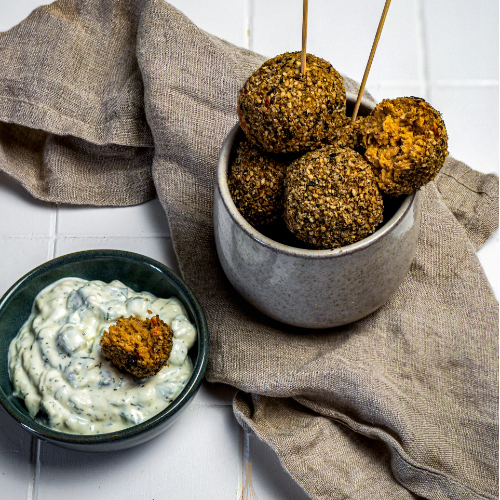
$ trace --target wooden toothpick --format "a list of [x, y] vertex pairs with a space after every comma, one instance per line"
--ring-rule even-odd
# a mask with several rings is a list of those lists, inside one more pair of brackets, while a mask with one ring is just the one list
[[258, 500], [257, 496], [253, 487], [252, 480], [252, 463], [248, 461], [245, 465], [245, 484], [242, 493], [241, 500]]
[[308, 4], [308, 0], [303, 0], [303, 11], [302, 34], [302, 42], [301, 65], [301, 74], [304, 75], [306, 70], [306, 52], [307, 30], [307, 26]]
[[378, 43], [384, 24], [391, 1], [392, 0], [386, 0], [386, 1], [379, 24], [376, 34], [368, 61], [361, 84], [358, 95], [354, 110], [352, 117], [352, 122], [354, 123], [357, 117], [357, 115], [367, 79]]

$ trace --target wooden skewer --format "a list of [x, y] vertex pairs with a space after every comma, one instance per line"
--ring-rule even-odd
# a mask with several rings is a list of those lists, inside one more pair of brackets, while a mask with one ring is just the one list
[[352, 123], [355, 122], [360, 105], [361, 99], [363, 95], [365, 86], [367, 79], [375, 53], [381, 34], [387, 14], [391, 1], [392, 0], [386, 0], [386, 1], [379, 24], [376, 34], [368, 61], [361, 84], [358, 95], [354, 110], [352, 117]]
[[302, 35], [302, 42], [301, 65], [301, 74], [304, 75], [306, 70], [306, 52], [307, 30], [307, 26], [308, 4], [308, 0], [303, 0], [303, 12]]

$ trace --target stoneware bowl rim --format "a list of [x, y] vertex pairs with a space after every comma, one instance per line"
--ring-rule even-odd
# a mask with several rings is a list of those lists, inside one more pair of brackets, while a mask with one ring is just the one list
[[[229, 191], [227, 180], [231, 150], [238, 133], [243, 134], [238, 121], [233, 127], [227, 136], [221, 148], [217, 169], [217, 187], [221, 198], [234, 223], [238, 226], [255, 242], [273, 251], [294, 257], [321, 259], [340, 258], [357, 252], [375, 244], [396, 228], [411, 208], [415, 201], [416, 194], [415, 192], [405, 197], [400, 206], [391, 218], [376, 231], [369, 236], [357, 242], [340, 248], [321, 250], [306, 249], [294, 247], [277, 242], [262, 234], [247, 222], [235, 206]], [[373, 104], [364, 97], [361, 102], [363, 106], [369, 109], [373, 108]], [[347, 98], [355, 101], [356, 95], [348, 93]]]
[[22, 427], [39, 438], [56, 444], [81, 446], [85, 451], [102, 451], [98, 448], [92, 450], [93, 446], [108, 443], [112, 446], [106, 449], [112, 450], [113, 442], [117, 445], [153, 429], [170, 419], [190, 401], [199, 388], [204, 375], [208, 359], [209, 342], [207, 322], [203, 311], [191, 288], [168, 267], [155, 260], [140, 254], [117, 250], [100, 249], [71, 253], [50, 260], [31, 270], [10, 287], [0, 300], [0, 323], [4, 308], [8, 305], [10, 300], [34, 279], [43, 274], [54, 270], [66, 263], [96, 259], [118, 258], [128, 262], [148, 266], [159, 273], [175, 288], [181, 291], [185, 299], [189, 301], [194, 313], [198, 334], [198, 355], [193, 367], [193, 374], [179, 396], [166, 408], [156, 415], [141, 423], [114, 433], [91, 435], [81, 435], [58, 432], [37, 422], [28, 414], [24, 414], [11, 403], [12, 394], [6, 394], [0, 385], [0, 404], [9, 415]]

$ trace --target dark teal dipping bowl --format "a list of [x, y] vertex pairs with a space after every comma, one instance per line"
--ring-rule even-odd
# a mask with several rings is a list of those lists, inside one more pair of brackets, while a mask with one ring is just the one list
[[[0, 403], [7, 413], [22, 427], [37, 437], [53, 444], [63, 447], [81, 451], [114, 451], [131, 447], [145, 442], [161, 433], [175, 421], [187, 407], [199, 389], [207, 364], [209, 348], [209, 340], [207, 323], [201, 307], [192, 290], [175, 274], [166, 266], [143, 255], [115, 250], [92, 250], [69, 254], [52, 260], [32, 270], [12, 286], [0, 300]], [[88, 280], [100, 280], [107, 283], [113, 280], [118, 280], [137, 292], [146, 291], [158, 297], [167, 298], [175, 295], [183, 304], [190, 320], [195, 326], [197, 331], [197, 341], [189, 352], [195, 369], [188, 383], [181, 393], [166, 409], [142, 423], [115, 433], [92, 435], [77, 435], [58, 432], [42, 425], [33, 420], [22, 401], [13, 395], [13, 388], [9, 378], [8, 363], [9, 345], [31, 313], [35, 297], [43, 288], [64, 277], [77, 277]]]

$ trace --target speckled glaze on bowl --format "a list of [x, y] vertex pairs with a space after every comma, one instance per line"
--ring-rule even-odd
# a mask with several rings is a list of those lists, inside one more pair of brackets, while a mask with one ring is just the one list
[[[398, 200], [392, 216], [375, 233], [356, 243], [334, 250], [313, 250], [297, 248], [279, 243], [257, 231], [241, 216], [231, 198], [227, 183], [227, 176], [232, 148], [242, 131], [237, 124], [225, 140], [220, 153], [215, 190], [214, 223], [217, 252], [224, 272], [235, 289], [249, 302], [268, 316], [284, 323], [296, 326], [318, 329], [348, 324], [366, 316], [385, 304], [402, 282], [409, 270], [415, 253], [420, 224], [420, 196], [418, 192]], [[360, 108], [360, 115], [368, 114], [373, 105], [364, 99]], [[348, 108], [352, 109], [356, 96], [348, 95]]]
[[[114, 451], [128, 448], [145, 442], [153, 438], [165, 430], [177, 419], [190, 403], [197, 392], [204, 375], [208, 358], [209, 340], [206, 319], [198, 301], [189, 287], [167, 267], [154, 260], [139, 254], [113, 250], [91, 250], [66, 255], [52, 260], [32, 270], [12, 286], [0, 300], [0, 403], [7, 413], [22, 427], [40, 439], [62, 447], [80, 451]], [[142, 423], [118, 432], [98, 435], [77, 435], [58, 432], [42, 425], [32, 419], [22, 401], [14, 396], [8, 370], [8, 353], [10, 342], [16, 335], [30, 314], [35, 297], [45, 287], [51, 283], [65, 277], [78, 277], [89, 280], [101, 280], [108, 283], [116, 278], [135, 291], [147, 291], [158, 297], [176, 296], [183, 304], [191, 321], [197, 328], [197, 341], [189, 352], [194, 366], [193, 374], [182, 392], [166, 409]]]

